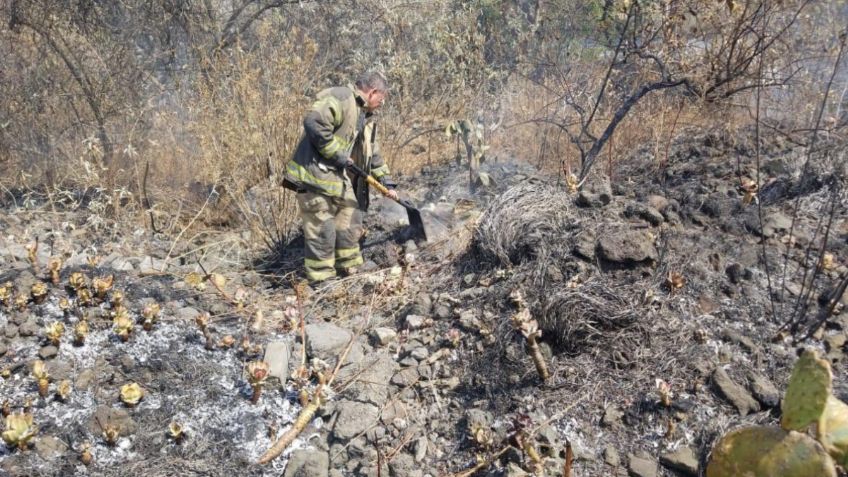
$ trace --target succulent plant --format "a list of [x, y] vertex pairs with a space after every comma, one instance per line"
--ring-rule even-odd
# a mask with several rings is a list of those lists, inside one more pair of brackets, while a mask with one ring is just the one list
[[181, 442], [184, 437], [185, 437], [185, 433], [182, 425], [176, 421], [172, 421], [168, 427], [168, 437], [172, 439], [173, 441], [177, 443]]
[[67, 316], [70, 311], [71, 307], [71, 304], [67, 297], [61, 297], [58, 302], [58, 306], [63, 313], [63, 315]]
[[4, 418], [9, 415], [11, 414], [11, 403], [7, 398], [0, 407], [0, 412]]
[[129, 407], [133, 407], [139, 403], [144, 397], [144, 390], [136, 383], [130, 383], [121, 387], [120, 392], [120, 397], [122, 402]]
[[119, 290], [115, 290], [112, 294], [110, 303], [113, 309], [118, 308], [123, 306], [124, 296], [123, 292]]
[[58, 385], [56, 391], [56, 395], [60, 401], [66, 401], [70, 396], [72, 389], [71, 384], [69, 380], [62, 380]]
[[72, 273], [69, 277], [69, 284], [72, 289], [77, 292], [88, 287], [88, 281], [85, 275], [81, 272], [77, 271]]
[[106, 425], [102, 427], [102, 436], [105, 442], [109, 446], [113, 446], [116, 444], [120, 434], [120, 431], [118, 427], [111, 423], [107, 423]]
[[150, 331], [158, 320], [161, 309], [160, 304], [153, 302], [145, 305], [142, 311], [143, 323], [143, 327], [145, 331]]
[[231, 335], [224, 335], [226, 336], [222, 337], [219, 343], [219, 347], [223, 349], [228, 349], [232, 348], [235, 342], [235, 338]]
[[803, 430], [812, 423], [817, 421], [824, 411], [832, 391], [832, 373], [828, 362], [819, 358], [815, 352], [807, 350], [800, 356], [793, 369], [782, 405], [781, 427], [787, 430]]
[[530, 311], [519, 290], [515, 290], [509, 295], [519, 308], [519, 311], [513, 315], [511, 320], [514, 328], [520, 332], [525, 338], [530, 356], [533, 361], [539, 376], [543, 381], [549, 378], [550, 374], [538, 344], [537, 340], [542, 334], [537, 321], [532, 318]]
[[54, 256], [49, 259], [48, 264], [48, 268], [50, 272], [51, 282], [54, 286], [60, 284], [60, 271], [63, 263], [61, 257]]
[[262, 388], [268, 376], [269, 370], [269, 366], [267, 362], [261, 361], [255, 361], [248, 363], [247, 370], [248, 380], [253, 390], [251, 401], [254, 405], [258, 402]]
[[836, 477], [836, 473], [832, 460], [820, 444], [805, 434], [793, 431], [788, 431], [775, 427], [758, 426], [739, 429], [723, 437], [714, 448], [706, 473], [707, 477], [734, 477], [738, 476], [763, 477]]
[[52, 345], [59, 347], [61, 338], [64, 333], [65, 329], [64, 324], [60, 321], [56, 321], [51, 323], [45, 327], [45, 335]]
[[16, 447], [20, 449], [26, 449], [27, 443], [38, 433], [38, 428], [33, 425], [33, 416], [28, 413], [23, 413], [19, 414], [11, 414], [5, 417], [5, 430], [2, 434], [3, 440], [11, 447]]
[[105, 277], [98, 277], [93, 280], [92, 285], [94, 289], [96, 295], [98, 299], [103, 300], [105, 299], [107, 293], [112, 289], [114, 280], [114, 275], [109, 275]]
[[32, 285], [31, 290], [31, 295], [34, 303], [39, 304], [43, 303], [46, 298], [48, 294], [48, 288], [46, 284], [40, 281], [38, 281]]
[[686, 282], [685, 277], [681, 273], [674, 271], [669, 271], [669, 272], [666, 278], [666, 283], [669, 289], [673, 292], [678, 290], [684, 287]]
[[21, 312], [25, 311], [29, 302], [29, 296], [25, 293], [21, 292], [15, 297], [14, 302], [16, 308]]
[[74, 326], [74, 343], [78, 346], [82, 346], [85, 342], [86, 337], [89, 333], [89, 327], [88, 323], [86, 319], [82, 319]]
[[195, 322], [199, 329], [203, 332], [207, 329], [209, 322], [211, 316], [207, 313], [201, 313], [195, 317]]
[[93, 457], [91, 451], [91, 444], [87, 441], [82, 444], [80, 452], [80, 460], [83, 464], [87, 466], [91, 464]]
[[195, 272], [191, 272], [186, 275], [185, 280], [186, 284], [199, 291], [205, 291], [205, 282], [203, 276]]
[[40, 397], [46, 397], [48, 393], [49, 381], [50, 377], [45, 363], [40, 360], [36, 360], [33, 366], [32, 373], [33, 377], [37, 380], [39, 393]]
[[25, 245], [26, 252], [27, 250], [28, 259], [34, 268], [38, 268], [37, 258], [38, 244], [38, 240], [34, 241], [36, 242]]
[[4, 306], [9, 306], [12, 302], [12, 298], [14, 294], [14, 287], [12, 283], [8, 281], [0, 285], [0, 303]]
[[124, 312], [118, 314], [114, 317], [113, 322], [115, 332], [119, 337], [122, 341], [127, 342], [134, 328], [133, 321], [129, 317], [128, 313]]
[[90, 291], [86, 288], [81, 288], [77, 293], [77, 301], [80, 306], [90, 306], [94, 304], [94, 302]]
[[672, 402], [671, 400], [672, 396], [671, 385], [662, 379], [655, 379], [655, 386], [660, 397], [660, 403], [666, 407], [670, 407]]
[[475, 420], [474, 422], [470, 423], [468, 431], [472, 439], [476, 445], [482, 448], [487, 449], [492, 447], [494, 443], [494, 437], [491, 428]]

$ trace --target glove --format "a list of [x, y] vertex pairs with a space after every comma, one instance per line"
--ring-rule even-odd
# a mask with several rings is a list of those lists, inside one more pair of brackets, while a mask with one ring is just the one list
[[354, 161], [347, 155], [341, 152], [333, 156], [334, 164], [339, 170], [343, 170], [349, 167], [354, 164]]

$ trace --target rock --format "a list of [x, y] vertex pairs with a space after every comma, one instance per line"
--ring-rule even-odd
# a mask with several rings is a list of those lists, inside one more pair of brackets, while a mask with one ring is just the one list
[[593, 232], [585, 230], [577, 234], [575, 238], [572, 250], [573, 253], [578, 256], [591, 261], [595, 259], [596, 238]]
[[425, 317], [418, 315], [407, 315], [405, 322], [407, 328], [411, 330], [416, 330], [421, 329], [427, 326], [427, 321]]
[[597, 251], [599, 256], [606, 261], [623, 264], [630, 264], [656, 260], [659, 254], [653, 244], [653, 240], [645, 231], [619, 231], [621, 232], [606, 234], [600, 238], [597, 245]]
[[685, 476], [694, 477], [698, 477], [698, 472], [699, 462], [693, 450], [687, 447], [680, 447], [677, 451], [661, 455], [660, 462], [666, 467], [672, 470], [679, 472]]
[[114, 408], [104, 405], [100, 405], [88, 420], [88, 430], [94, 435], [98, 436], [102, 434], [103, 430], [101, 426], [106, 426], [107, 423], [116, 427], [120, 436], [125, 437], [135, 433], [137, 429], [137, 425], [126, 410], [119, 408]]
[[37, 454], [43, 459], [47, 461], [51, 461], [63, 456], [68, 450], [67, 445], [61, 440], [53, 436], [45, 435], [35, 439], [35, 449]]
[[284, 384], [289, 376], [289, 367], [290, 351], [287, 341], [278, 340], [270, 342], [266, 346], [263, 360], [269, 364], [269, 375], [278, 378]]
[[328, 477], [329, 473], [329, 457], [328, 452], [311, 449], [296, 449], [291, 454], [287, 463], [283, 477]]
[[370, 403], [382, 407], [388, 399], [391, 389], [387, 384], [398, 369], [398, 365], [391, 354], [384, 350], [378, 350], [365, 358], [359, 367], [357, 378], [345, 392], [345, 397], [355, 400]]
[[4, 327], [3, 333], [5, 337], [12, 339], [18, 336], [19, 332], [19, 327], [11, 323], [7, 323]]
[[53, 358], [57, 356], [58, 352], [58, 348], [54, 346], [50, 345], [41, 348], [38, 354], [40, 358], [44, 360], [48, 360]]
[[393, 328], [383, 327], [379, 327], [374, 329], [371, 333], [372, 343], [376, 346], [385, 346], [395, 341], [397, 337], [397, 332]]
[[87, 390], [91, 388], [96, 382], [96, 373], [93, 368], [89, 368], [80, 372], [77, 376], [75, 382], [75, 388], [82, 390]]
[[393, 477], [409, 477], [414, 470], [417, 470], [418, 465], [415, 462], [413, 456], [406, 452], [398, 452], [392, 459], [389, 464], [390, 474]]
[[346, 347], [352, 336], [351, 332], [330, 323], [319, 323], [315, 324], [309, 324], [305, 328], [307, 352], [310, 357], [316, 357], [325, 361], [336, 358]]
[[64, 262], [63, 267], [67, 269], [76, 269], [88, 265], [90, 257], [89, 253], [83, 252], [75, 253], [68, 258]]
[[453, 316], [451, 310], [448, 306], [442, 304], [435, 307], [434, 314], [434, 318], [440, 320], [444, 320], [449, 319]]
[[755, 371], [748, 372], [749, 388], [756, 400], [762, 404], [764, 408], [777, 408], [780, 402], [780, 392], [767, 377]]
[[628, 456], [628, 469], [630, 477], [659, 477], [658, 469], [658, 465], [656, 461], [648, 456], [643, 454], [638, 455], [630, 454]]
[[6, 342], [0, 341], [0, 357], [4, 356], [7, 353], [8, 349]]
[[505, 477], [530, 477], [531, 475], [524, 470], [514, 462], [509, 462], [505, 470]]
[[421, 346], [423, 347], [418, 347], [414, 349], [410, 352], [410, 356], [419, 362], [424, 360], [429, 357], [430, 354], [428, 348]]
[[421, 292], [417, 294], [414, 302], [412, 306], [411, 313], [416, 315], [429, 316], [433, 308], [432, 301], [429, 294]]
[[618, 452], [615, 448], [611, 446], [607, 446], [604, 451], [604, 462], [614, 468], [620, 466], [621, 460], [620, 462], [620, 457]]
[[135, 268], [129, 259], [117, 253], [111, 253], [101, 262], [101, 266], [107, 267], [117, 271], [133, 271]]
[[480, 322], [476, 315], [476, 311], [473, 309], [467, 309], [460, 312], [459, 317], [459, 325], [467, 331], [472, 332], [476, 332], [480, 330], [481, 326]]
[[166, 265], [164, 260], [159, 259], [149, 256], [145, 256], [139, 264], [139, 274], [142, 276], [156, 275], [160, 274], [165, 271]]
[[600, 208], [610, 203], [612, 199], [612, 188], [610, 182], [606, 177], [595, 176], [589, 178], [588, 182], [581, 188], [575, 201], [578, 206], [593, 208]]
[[379, 410], [375, 405], [354, 401], [344, 400], [337, 403], [337, 415], [333, 429], [333, 436], [337, 439], [344, 441], [350, 440], [366, 430], [378, 421], [379, 414]]
[[603, 415], [601, 423], [604, 426], [613, 428], [622, 425], [622, 418], [624, 413], [614, 406], [609, 406], [611, 407], [606, 408]]
[[736, 331], [729, 328], [727, 328], [722, 331], [722, 338], [727, 341], [736, 344], [740, 346], [750, 353], [755, 353], [760, 350], [753, 340], [746, 336]]
[[665, 197], [660, 195], [648, 195], [645, 200], [646, 204], [660, 212], [665, 212], [665, 210], [670, 204], [669, 200]]
[[39, 331], [39, 327], [34, 319], [29, 319], [18, 328], [18, 334], [23, 337], [28, 337], [37, 335]]
[[760, 410], [760, 405], [751, 395], [748, 391], [730, 378], [723, 368], [717, 368], [712, 375], [712, 379], [713, 383], [721, 395], [732, 404], [736, 407], [740, 414], [744, 416], [752, 412], [756, 412]]
[[419, 463], [423, 461], [426, 456], [428, 448], [428, 441], [427, 437], [423, 436], [416, 440], [414, 447], [415, 457], [414, 455], [415, 462]]
[[846, 343], [846, 334], [839, 334], [829, 335], [824, 338], [825, 345], [826, 351], [831, 352], [837, 351], [841, 352]]
[[648, 205], [633, 202], [627, 205], [624, 212], [625, 216], [639, 218], [654, 226], [660, 226], [664, 221], [664, 217], [658, 210]]
[[411, 385], [418, 381], [420, 377], [419, 370], [415, 367], [408, 367], [398, 372], [392, 377], [390, 383], [402, 387], [406, 387]]
[[200, 311], [195, 308], [191, 307], [181, 307], [176, 311], [175, 315], [178, 319], [190, 322], [194, 322], [195, 318], [200, 315]]
[[121, 370], [125, 373], [129, 373], [134, 369], [136, 365], [136, 361], [132, 356], [128, 354], [121, 355], [120, 362]]

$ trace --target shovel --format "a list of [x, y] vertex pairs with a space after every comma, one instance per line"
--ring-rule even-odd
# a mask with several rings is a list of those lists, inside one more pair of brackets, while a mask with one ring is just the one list
[[[427, 242], [427, 236], [420, 211], [409, 201], [398, 198], [394, 200], [405, 208], [407, 212], [409, 225], [412, 231], [412, 238], [419, 238]], [[376, 189], [384, 196], [388, 197], [390, 192], [387, 188], [376, 179], [356, 165], [352, 164], [348, 167], [358, 175], [364, 177], [368, 184]]]

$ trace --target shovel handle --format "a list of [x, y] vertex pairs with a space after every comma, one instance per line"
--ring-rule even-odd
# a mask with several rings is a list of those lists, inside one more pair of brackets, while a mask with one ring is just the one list
[[348, 167], [352, 170], [357, 174], [364, 177], [369, 185], [373, 187], [379, 191], [382, 195], [388, 197], [390, 193], [390, 190], [372, 176], [370, 174], [366, 174], [364, 170], [357, 166], [352, 164]]

